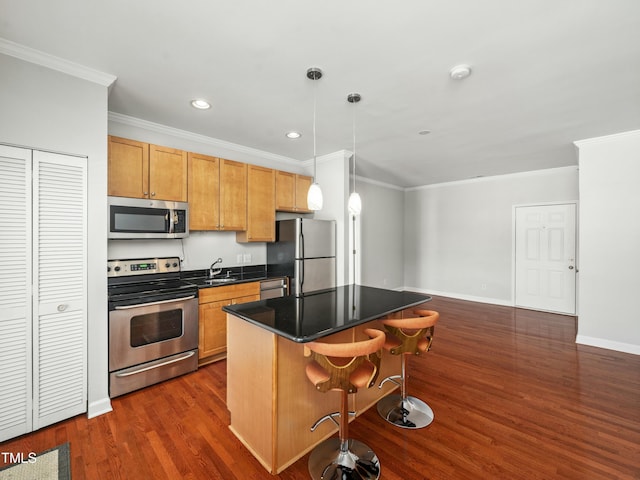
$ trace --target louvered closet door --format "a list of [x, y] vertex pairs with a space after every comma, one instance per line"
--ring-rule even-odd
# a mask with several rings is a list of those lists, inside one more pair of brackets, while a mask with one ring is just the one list
[[2, 205], [2, 228], [0, 228], [0, 283], [0, 441], [20, 435], [32, 430], [32, 376], [31, 320], [32, 316], [31, 287], [31, 150], [9, 147], [0, 145], [0, 205]]
[[34, 283], [33, 302], [34, 388], [33, 427], [36, 429], [86, 411], [86, 369], [87, 303], [86, 244], [87, 232], [86, 191], [87, 159], [35, 151], [33, 157], [33, 181]]

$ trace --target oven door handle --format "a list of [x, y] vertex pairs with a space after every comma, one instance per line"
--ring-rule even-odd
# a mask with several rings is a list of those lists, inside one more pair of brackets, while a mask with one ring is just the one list
[[154, 302], [139, 304], [123, 306], [116, 306], [115, 309], [118, 310], [123, 310], [136, 308], [156, 305], [189, 300], [195, 298], [195, 294], [190, 296], [181, 298], [158, 301]]
[[195, 353], [194, 351], [190, 351], [179, 357], [159, 363], [155, 364], [132, 371], [125, 372], [116, 374], [116, 377], [126, 377], [134, 375], [158, 368], [175, 363], [185, 360], [193, 356]]

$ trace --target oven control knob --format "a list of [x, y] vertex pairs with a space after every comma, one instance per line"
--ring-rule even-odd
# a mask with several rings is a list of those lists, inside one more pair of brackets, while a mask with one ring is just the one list
[[122, 269], [121, 268], [120, 266], [116, 266], [115, 268], [114, 266], [114, 270], [117, 272], [118, 272]]
[[107, 268], [107, 272], [110, 272], [111, 271], [111, 267], [108, 266]]
[[179, 265], [175, 262], [173, 264], [174, 269], [175, 268]]
[[167, 262], [165, 265], [165, 268], [169, 268], [170, 266], [171, 265]]

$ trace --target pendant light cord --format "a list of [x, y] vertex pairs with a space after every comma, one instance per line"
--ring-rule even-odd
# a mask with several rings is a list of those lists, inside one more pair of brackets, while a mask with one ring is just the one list
[[314, 168], [314, 172], [313, 179], [314, 183], [317, 183], [316, 168], [316, 162], [317, 164], [316, 155], [316, 117], [317, 95], [317, 83], [314, 87], [314, 93], [313, 116], [313, 150]]
[[353, 192], [357, 191], [356, 190], [356, 127], [355, 114], [356, 102], [353, 102], [352, 122], [353, 124], [352, 128], [353, 136]]

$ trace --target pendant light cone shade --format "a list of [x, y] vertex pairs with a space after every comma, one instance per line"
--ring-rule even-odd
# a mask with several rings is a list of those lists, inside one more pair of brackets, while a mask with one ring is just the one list
[[313, 183], [310, 187], [308, 191], [307, 199], [308, 209], [315, 211], [323, 209], [323, 196], [322, 191], [318, 183]]
[[360, 195], [355, 191], [350, 194], [348, 201], [348, 210], [350, 214], [356, 216], [360, 214], [362, 209], [362, 203]]
[[353, 191], [350, 195], [348, 201], [348, 213], [354, 216], [360, 215], [362, 208], [362, 201], [360, 196], [356, 191], [356, 140], [355, 117], [355, 104], [361, 100], [360, 94], [356, 93], [352, 93], [348, 95], [347, 100], [354, 105], [353, 118]]
[[[307, 201], [308, 210], [316, 211], [321, 210], [323, 206], [323, 195], [320, 186], [317, 182], [316, 169], [317, 162], [316, 155], [316, 109], [317, 97], [316, 93], [317, 87], [314, 91], [313, 120], [313, 164], [314, 168], [313, 183], [308, 190]], [[313, 67], [307, 70], [306, 74], [309, 79], [316, 81], [322, 77], [322, 72], [319, 68]]]

